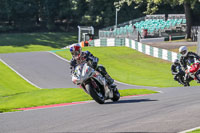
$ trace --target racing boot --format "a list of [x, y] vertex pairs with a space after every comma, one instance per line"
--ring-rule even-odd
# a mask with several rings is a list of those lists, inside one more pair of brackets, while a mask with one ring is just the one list
[[114, 93], [117, 89], [117, 87], [116, 89], [117, 85], [113, 83], [113, 84], [110, 85], [109, 88], [110, 89], [114, 91]]
[[180, 75], [176, 78], [179, 80], [177, 80], [179, 84], [184, 85], [185, 85], [184, 79], [185, 78], [180, 76]]
[[104, 67], [101, 65], [99, 65], [96, 70], [102, 74], [105, 78], [109, 88], [110, 89], [116, 88], [116, 84], [115, 86], [114, 81], [107, 72], [105, 68], [106, 67]]
[[116, 89], [116, 85], [114, 83], [114, 79], [111, 78], [110, 75], [106, 74], [105, 77], [108, 84], [109, 89], [114, 90]]
[[105, 77], [107, 81], [108, 85], [110, 85], [114, 83], [114, 80], [107, 74], [106, 73]]

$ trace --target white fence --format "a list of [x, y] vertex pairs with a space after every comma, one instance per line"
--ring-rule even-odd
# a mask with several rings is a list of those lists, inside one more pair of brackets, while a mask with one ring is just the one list
[[175, 59], [180, 58], [180, 54], [178, 54], [174, 52], [168, 50], [155, 47], [150, 46], [127, 38], [109, 38], [107, 39], [99, 39], [93, 40], [89, 42], [90, 46], [94, 46], [98, 47], [103, 46], [124, 46], [129, 47], [143, 53], [157, 58], [161, 58], [161, 59], [169, 61], [174, 62]]

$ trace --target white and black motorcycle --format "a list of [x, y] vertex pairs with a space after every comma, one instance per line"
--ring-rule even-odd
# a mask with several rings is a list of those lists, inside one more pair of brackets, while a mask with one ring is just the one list
[[84, 63], [77, 66], [76, 67], [74, 72], [72, 75], [72, 79], [73, 83], [74, 83], [81, 86], [85, 91], [88, 94], [94, 99], [97, 103], [102, 104], [106, 101], [104, 100], [110, 99], [113, 101], [118, 101], [120, 97], [120, 94], [117, 88], [110, 89], [107, 84], [106, 80], [100, 73], [96, 71], [91, 67], [87, 64], [89, 63]]

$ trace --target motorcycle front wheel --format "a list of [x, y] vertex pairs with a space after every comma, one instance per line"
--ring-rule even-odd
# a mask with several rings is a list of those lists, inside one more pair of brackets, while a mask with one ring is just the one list
[[85, 87], [88, 91], [89, 92], [91, 97], [98, 103], [100, 104], [104, 104], [105, 100], [104, 96], [101, 91], [100, 88], [95, 88], [91, 85], [93, 84], [86, 84]]
[[[200, 79], [200, 70], [198, 70], [195, 75], [196, 75], [197, 78]], [[197, 81], [197, 83], [200, 83], [200, 82]]]

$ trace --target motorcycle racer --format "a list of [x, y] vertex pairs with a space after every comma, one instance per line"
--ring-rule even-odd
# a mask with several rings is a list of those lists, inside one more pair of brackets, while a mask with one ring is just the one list
[[[185, 46], [181, 46], [179, 49], [179, 53], [181, 54], [180, 63], [183, 69], [186, 71], [185, 80], [188, 80], [189, 76], [188, 75], [187, 69], [187, 65], [190, 60], [194, 60], [195, 59], [200, 60], [200, 58], [196, 53], [192, 52], [188, 52], [187, 47]], [[195, 77], [198, 83], [200, 83], [200, 78], [197, 76], [198, 72], [197, 74], [196, 72]]]
[[98, 65], [98, 61], [100, 60], [88, 51], [82, 51], [80, 44], [75, 44], [70, 47], [70, 51], [72, 55], [72, 60], [71, 58], [70, 64], [71, 74], [73, 73], [76, 66], [83, 63], [90, 62], [91, 62], [91, 67], [100, 73], [105, 77], [108, 85], [110, 89], [114, 88], [117, 86], [114, 83], [114, 81], [107, 72], [104, 66], [100, 65]]
[[185, 86], [189, 86], [189, 83], [185, 83], [184, 80], [185, 73], [181, 68], [181, 67], [180, 63], [178, 59], [177, 58], [171, 66], [171, 71], [173, 76], [174, 74], [174, 80], [179, 82], [181, 84]]

